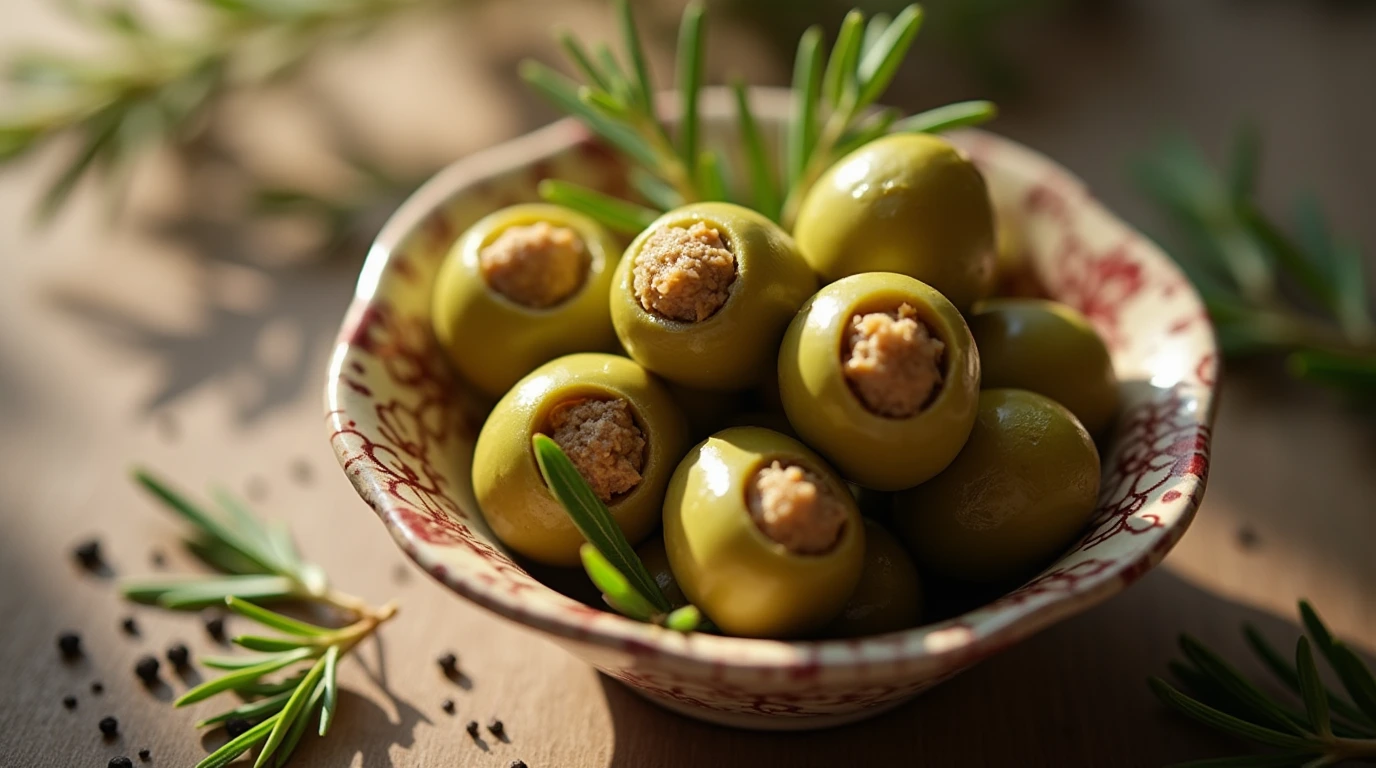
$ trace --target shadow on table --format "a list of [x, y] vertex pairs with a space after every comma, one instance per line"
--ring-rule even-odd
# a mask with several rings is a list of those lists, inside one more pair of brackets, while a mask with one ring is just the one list
[[855, 725], [813, 732], [761, 733], [713, 726], [681, 717], [654, 706], [609, 677], [601, 680], [616, 735], [609, 768], [788, 765], [798, 767], [853, 765], [868, 758], [895, 760], [892, 764], [946, 766], [1157, 766], [1186, 760], [1247, 753], [1247, 745], [1216, 734], [1166, 709], [1146, 688], [1149, 675], [1164, 674], [1168, 660], [1176, 655], [1175, 635], [1187, 631], [1235, 662], [1242, 672], [1270, 693], [1282, 690], [1245, 646], [1240, 627], [1250, 622], [1286, 653], [1301, 632], [1297, 624], [1217, 596], [1161, 569], [1124, 594], [1088, 614], [1067, 621], [974, 668], [896, 710]]

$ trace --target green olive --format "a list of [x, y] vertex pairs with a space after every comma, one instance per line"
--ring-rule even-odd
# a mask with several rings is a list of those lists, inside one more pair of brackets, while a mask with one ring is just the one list
[[897, 631], [918, 625], [922, 607], [922, 590], [916, 566], [895, 537], [873, 520], [865, 519], [865, 561], [860, 581], [839, 616], [828, 625], [823, 634], [835, 637], [856, 637]]
[[793, 231], [804, 257], [826, 282], [865, 272], [894, 272], [909, 275], [933, 286], [963, 310], [988, 291], [992, 283], [996, 256], [993, 212], [984, 178], [966, 156], [945, 140], [931, 135], [904, 133], [877, 139], [844, 157], [824, 173], [805, 196]]
[[732, 423], [743, 406], [743, 399], [739, 393], [725, 392], [698, 389], [667, 382], [667, 386], [676, 403], [680, 406], [688, 422], [690, 440], [695, 441], [700, 440]]
[[[619, 264], [611, 291], [611, 313], [616, 333], [627, 353], [646, 368], [681, 385], [710, 390], [736, 390], [749, 388], [769, 375], [780, 335], [796, 311], [816, 289], [816, 277], [796, 249], [792, 238], [774, 223], [752, 210], [726, 203], [698, 203], [664, 214], [631, 243]], [[700, 223], [712, 231], [734, 260], [734, 278], [729, 269], [708, 286], [686, 279], [687, 271], [667, 272], [656, 278], [646, 269], [664, 260], [666, 234], [687, 232]], [[683, 304], [694, 296], [705, 297], [692, 319], [673, 319], [657, 309], [646, 307], [648, 285], [659, 285], [662, 278], [665, 294], [654, 296]], [[664, 312], [675, 312], [679, 306], [660, 305]]]
[[[549, 204], [525, 204], [508, 207], [486, 216], [464, 232], [448, 254], [436, 279], [432, 318], [435, 334], [461, 376], [491, 397], [499, 397], [518, 380], [539, 365], [567, 353], [611, 350], [616, 342], [607, 301], [620, 250], [613, 236], [598, 223], [572, 210]], [[526, 304], [494, 287], [495, 273], [484, 269], [484, 253], [503, 237], [548, 224], [565, 234], [572, 231], [578, 263], [562, 274], [571, 292], [547, 306], [531, 306], [533, 299], [511, 291]], [[554, 274], [547, 263], [526, 266], [544, 276]]]
[[993, 584], [1027, 576], [1069, 546], [1088, 522], [1096, 506], [1101, 463], [1090, 435], [1069, 410], [1044, 395], [1018, 389], [994, 389], [981, 392], [977, 422], [962, 452], [944, 472], [920, 486], [898, 495], [894, 509], [894, 524], [919, 564], [942, 576], [968, 582]]
[[[837, 616], [859, 580], [864, 563], [865, 537], [859, 512], [843, 481], [810, 449], [790, 437], [759, 427], [737, 427], [723, 430], [692, 449], [673, 474], [664, 505], [664, 539], [671, 567], [685, 595], [727, 634], [754, 637], [792, 637], [816, 631]], [[767, 474], [771, 480], [784, 480], [781, 492], [804, 491], [816, 502], [791, 506], [792, 515], [766, 533], [761, 515], [773, 508], [770, 497], [760, 492]], [[785, 473], [795, 473], [807, 478], [791, 486]], [[812, 537], [805, 552], [802, 539]]]
[[1111, 421], [1118, 407], [1119, 389], [1108, 350], [1101, 338], [1081, 313], [1061, 303], [1038, 299], [995, 299], [980, 303], [967, 319], [981, 357], [983, 386], [990, 388], [1021, 388], [1048, 396], [1071, 410], [1092, 435], [1099, 435]]
[[[788, 329], [779, 352], [779, 381], [784, 410], [800, 437], [827, 457], [848, 480], [872, 489], [889, 491], [915, 486], [942, 471], [961, 449], [974, 421], [980, 380], [980, 361], [968, 329], [956, 308], [933, 288], [908, 276], [889, 273], [868, 273], [844, 278], [820, 290], [800, 311]], [[872, 313], [889, 313], [904, 305], [909, 306], [930, 338], [944, 345], [933, 364], [940, 380], [914, 412], [901, 416], [883, 415], [861, 399], [844, 358], [855, 318]], [[895, 380], [892, 394], [918, 397], [911, 389], [923, 383]], [[883, 380], [871, 379], [867, 386], [884, 386]]]
[[[682, 414], [662, 383], [633, 361], [609, 354], [587, 353], [561, 357], [536, 369], [516, 384], [496, 405], [480, 432], [474, 451], [472, 477], [475, 496], [489, 527], [503, 543], [520, 554], [547, 565], [576, 565], [579, 561], [578, 550], [584, 539], [543, 481], [530, 446], [533, 435], [545, 432], [560, 441], [559, 419], [570, 407], [590, 403], [624, 403], [643, 442], [636, 456], [640, 461], [639, 480], [603, 500], [631, 543], [641, 541], [654, 529], [672, 469], [687, 448], [686, 427]], [[581, 453], [567, 444], [560, 443], [595, 489], [606, 478], [591, 477], [580, 463]], [[605, 437], [606, 432], [580, 432], [570, 427], [573, 436]], [[595, 460], [599, 446], [593, 445], [588, 455]], [[625, 444], [625, 433], [609, 435]]]
[[652, 577], [671, 605], [676, 608], [687, 604], [687, 599], [679, 586], [670, 566], [662, 535], [656, 535], [648, 539], [636, 549], [636, 553]]

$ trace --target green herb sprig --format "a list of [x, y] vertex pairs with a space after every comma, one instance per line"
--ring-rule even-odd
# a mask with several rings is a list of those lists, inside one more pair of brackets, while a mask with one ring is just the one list
[[557, 443], [546, 435], [536, 433], [531, 443], [544, 481], [564, 507], [573, 523], [587, 541], [580, 549], [581, 560], [592, 582], [602, 591], [605, 602], [616, 611], [639, 621], [657, 624], [682, 632], [690, 632], [702, 628], [705, 621], [699, 609], [691, 605], [674, 608], [656, 583], [608, 510]]
[[1143, 188], [1164, 213], [1176, 236], [1168, 249], [1204, 298], [1225, 354], [1238, 357], [1261, 354], [1285, 354], [1291, 375], [1369, 397], [1376, 394], [1376, 327], [1359, 247], [1332, 236], [1320, 206], [1313, 198], [1303, 198], [1296, 208], [1294, 234], [1264, 212], [1255, 198], [1260, 166], [1260, 141], [1254, 130], [1243, 128], [1234, 140], [1231, 160], [1225, 174], [1212, 168], [1194, 145], [1182, 139], [1167, 140], [1138, 164], [1136, 176]]
[[920, 6], [909, 6], [891, 20], [881, 14], [867, 19], [858, 9], [849, 13], [828, 56], [820, 27], [809, 28], [799, 40], [793, 78], [794, 110], [787, 128], [781, 163], [769, 156], [743, 82], [733, 82], [742, 153], [749, 178], [748, 188], [728, 176], [720, 152], [702, 146], [699, 106], [705, 46], [705, 14], [700, 2], [689, 3], [680, 26], [676, 62], [680, 118], [675, 136], [658, 117], [651, 80], [628, 0], [615, 0], [624, 49], [621, 59], [604, 44], [593, 50], [565, 31], [558, 40], [582, 82], [567, 77], [536, 61], [522, 62], [522, 77], [559, 108], [577, 117], [635, 164], [630, 182], [651, 207], [629, 204], [594, 191], [567, 184], [545, 184], [540, 191], [546, 199], [578, 209], [620, 231], [637, 233], [655, 214], [693, 201], [728, 200], [745, 204], [790, 228], [806, 191], [835, 160], [868, 141], [891, 132], [937, 132], [985, 122], [997, 114], [992, 102], [976, 101], [954, 104], [902, 119], [895, 110], [873, 110], [903, 62], [923, 20]]
[[[175, 701], [175, 706], [186, 706], [229, 691], [239, 696], [244, 703], [197, 722], [197, 727], [217, 726], [237, 717], [256, 724], [206, 757], [196, 768], [220, 768], [261, 743], [255, 766], [284, 766], [307, 728], [318, 714], [317, 732], [324, 737], [334, 720], [338, 702], [338, 662], [398, 612], [393, 602], [375, 610], [359, 599], [330, 588], [320, 567], [301, 558], [284, 526], [262, 522], [227, 491], [212, 492], [220, 511], [214, 513], [197, 505], [142, 469], [133, 476], [146, 490], [195, 527], [197, 535], [187, 541], [188, 548], [204, 562], [224, 573], [218, 576], [125, 580], [120, 589], [127, 598], [173, 609], [189, 609], [219, 604], [281, 635], [244, 634], [233, 638], [232, 643], [259, 653], [251, 656], [215, 656], [202, 658], [203, 665], [226, 673], [192, 688]], [[333, 628], [295, 619], [256, 605], [252, 601], [284, 600], [307, 601], [331, 607], [352, 619], [345, 627]]]
[[[1299, 610], [1307, 636], [1298, 638], [1293, 662], [1272, 646], [1253, 626], [1243, 627], [1247, 642], [1267, 668], [1302, 702], [1302, 708], [1273, 698], [1242, 676], [1233, 666], [1193, 637], [1181, 636], [1180, 644], [1185, 660], [1171, 662], [1170, 669], [1192, 697], [1159, 677], [1150, 678], [1150, 689], [1168, 706], [1210, 727], [1281, 751], [1269, 754], [1203, 760], [1182, 764], [1177, 768], [1255, 768], [1269, 766], [1327, 766], [1353, 759], [1376, 759], [1376, 678], [1355, 652], [1333, 637], [1310, 604], [1301, 600]], [[1315, 648], [1336, 674], [1347, 696], [1343, 696], [1327, 688], [1322, 681], [1315, 658]]]

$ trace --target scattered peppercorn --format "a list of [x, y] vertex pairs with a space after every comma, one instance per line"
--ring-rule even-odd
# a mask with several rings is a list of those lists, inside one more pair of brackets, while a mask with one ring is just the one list
[[146, 762], [151, 759], [151, 753], [149, 749], [145, 748], [138, 751], [138, 756], [141, 761]]
[[158, 682], [158, 676], [160, 665], [158, 659], [150, 655], [147, 655], [140, 658], [135, 665], [135, 670], [136, 674], [143, 682], [146, 686], [151, 686]]
[[487, 730], [500, 739], [504, 734], [504, 723], [499, 719], [494, 718], [487, 724]]
[[91, 683], [90, 689], [93, 694], [99, 695], [103, 693], [104, 689], [103, 685], [100, 681], [96, 681]]
[[81, 640], [80, 636], [74, 632], [63, 632], [58, 637], [57, 643], [61, 653], [65, 658], [72, 659], [82, 656]]
[[179, 669], [186, 667], [189, 663], [190, 653], [186, 645], [181, 643], [177, 643], [169, 647], [166, 652], [166, 656], [169, 662]]
[[216, 615], [206, 618], [204, 624], [205, 628], [210, 637], [216, 641], [223, 643], [225, 639], [224, 617]]
[[75, 696], [67, 695], [62, 699], [63, 706], [67, 709], [71, 710], [76, 708], [78, 702]]
[[475, 739], [479, 738], [479, 724], [475, 721], [469, 721], [466, 726], [466, 730], [469, 735]]
[[130, 616], [124, 618], [121, 623], [122, 630], [127, 634], [133, 636], [137, 636], [139, 633], [139, 627], [134, 617]]
[[98, 726], [102, 734], [107, 738], [112, 738], [118, 734], [118, 723], [117, 719], [111, 716], [106, 716], [99, 721]]
[[80, 544], [73, 550], [73, 554], [84, 569], [91, 570], [98, 570], [103, 564], [103, 559], [99, 539], [90, 539]]
[[446, 699], [442, 702], [441, 706], [444, 712], [448, 714], [454, 714], [456, 707], [454, 701], [451, 699]]
[[230, 739], [236, 738], [249, 730], [252, 726], [248, 720], [241, 718], [232, 718], [225, 722], [225, 730]]
[[458, 661], [457, 656], [453, 653], [446, 653], [438, 658], [437, 662], [442, 670], [447, 675], [454, 675], [457, 671], [457, 665]]
[[126, 756], [116, 756], [118, 757], [111, 758], [108, 764], [108, 768], [132, 768], [133, 764], [131, 759]]
[[528, 768], [527, 764], [522, 760], [518, 760], [511, 761], [509, 768]]

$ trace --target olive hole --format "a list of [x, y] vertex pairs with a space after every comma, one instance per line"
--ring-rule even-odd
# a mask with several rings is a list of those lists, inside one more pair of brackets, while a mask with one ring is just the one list
[[821, 475], [796, 462], [775, 459], [764, 463], [752, 476], [746, 488], [746, 507], [756, 527], [768, 538], [780, 544], [791, 553], [797, 555], [823, 555], [835, 548], [843, 536], [848, 514], [848, 505]]
[[633, 271], [633, 290], [638, 303], [645, 311], [668, 320], [686, 323], [703, 322], [715, 314], [728, 300], [738, 272], [735, 250], [728, 236], [719, 228], [701, 220], [688, 226], [674, 225], [661, 226], [649, 234], [634, 257]]
[[856, 311], [849, 319], [842, 336], [840, 355], [841, 371], [852, 393], [868, 411], [883, 418], [904, 419], [917, 415], [931, 405], [939, 395], [947, 372], [946, 344], [930, 325], [923, 321], [912, 304], [904, 302], [886, 309]]
[[517, 304], [534, 309], [549, 309], [564, 302], [576, 294], [586, 281], [591, 267], [591, 261], [587, 246], [573, 229], [543, 221], [506, 227], [479, 250], [479, 270], [488, 287]]

